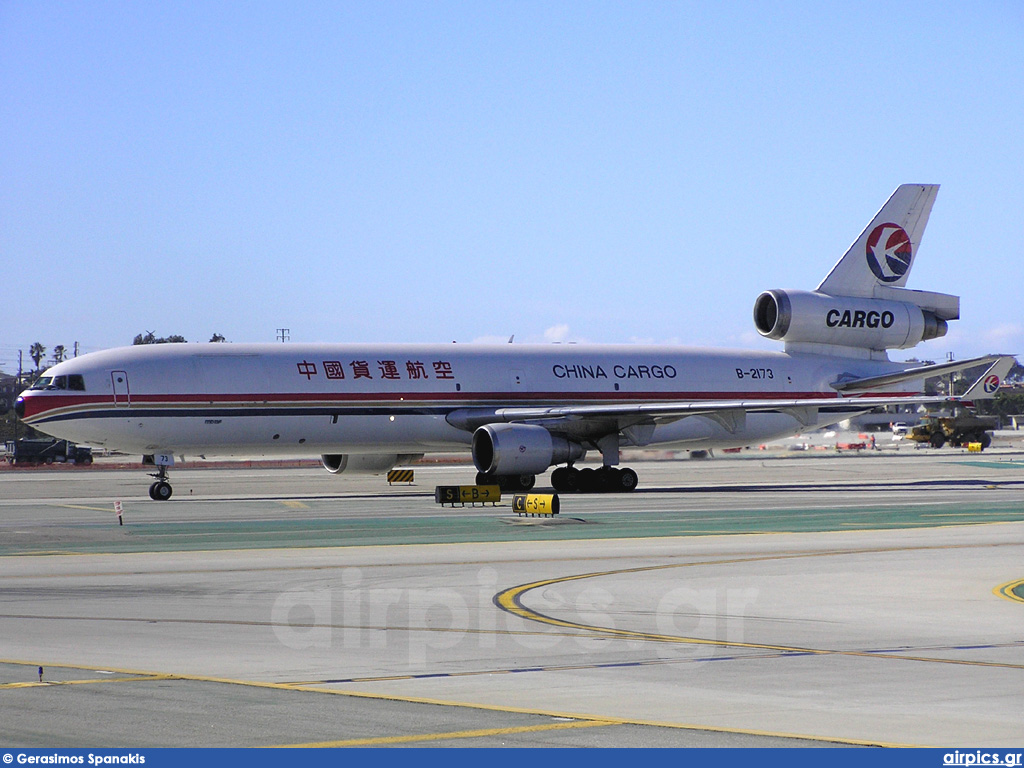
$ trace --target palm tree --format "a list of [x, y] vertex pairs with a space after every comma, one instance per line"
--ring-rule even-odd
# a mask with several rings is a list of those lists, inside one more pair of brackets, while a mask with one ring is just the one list
[[39, 342], [35, 342], [30, 346], [29, 355], [34, 362], [36, 370], [39, 369], [41, 361], [44, 357], [47, 348]]

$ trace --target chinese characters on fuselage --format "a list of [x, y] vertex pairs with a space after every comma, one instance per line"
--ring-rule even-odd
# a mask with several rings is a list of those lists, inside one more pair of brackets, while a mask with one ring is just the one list
[[[321, 362], [323, 374], [327, 379], [338, 380], [350, 379], [413, 380], [425, 380], [430, 379], [451, 380], [455, 378], [452, 365], [449, 361], [433, 361], [430, 365], [433, 375], [428, 372], [427, 365], [421, 361], [406, 360], [401, 366], [396, 360], [352, 360], [345, 363], [338, 360], [325, 360]], [[316, 362], [305, 360], [296, 364], [298, 373], [309, 380], [320, 375], [320, 369]], [[346, 368], [350, 369], [350, 377], [346, 373]]]

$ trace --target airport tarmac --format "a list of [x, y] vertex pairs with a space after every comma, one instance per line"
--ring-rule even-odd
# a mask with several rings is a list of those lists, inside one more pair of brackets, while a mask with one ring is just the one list
[[1004, 449], [979, 455], [950, 450], [832, 456], [799, 454], [635, 463], [642, 489], [630, 495], [563, 496], [559, 519], [517, 518], [509, 506], [440, 508], [433, 501], [433, 486], [466, 483], [473, 471], [459, 466], [417, 466], [415, 485], [388, 487], [382, 478], [339, 478], [314, 468], [175, 469], [171, 502], [149, 501], [145, 471], [98, 469], [0, 471], [0, 742], [23, 747], [358, 745], [404, 746], [827, 746], [836, 744], [1024, 747], [1024, 453]]

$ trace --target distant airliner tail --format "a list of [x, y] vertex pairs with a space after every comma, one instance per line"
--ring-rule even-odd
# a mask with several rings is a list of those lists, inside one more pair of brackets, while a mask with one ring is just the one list
[[994, 398], [1012, 368], [1016, 363], [1016, 357], [1008, 355], [999, 357], [977, 380], [962, 397], [963, 400], [969, 401]]
[[879, 297], [876, 288], [901, 288], [905, 285], [940, 185], [902, 184], [892, 195], [819, 286], [817, 291], [832, 296], [867, 297]]

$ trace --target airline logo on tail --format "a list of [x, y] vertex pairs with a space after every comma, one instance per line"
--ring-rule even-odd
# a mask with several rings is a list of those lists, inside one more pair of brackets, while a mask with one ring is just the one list
[[897, 281], [907, 273], [910, 268], [912, 257], [912, 248], [910, 238], [903, 228], [893, 223], [886, 223], [878, 226], [871, 232], [866, 243], [866, 257], [868, 265], [872, 272], [880, 281], [888, 283]]
[[910, 269], [910, 260], [913, 255], [909, 237], [903, 227], [895, 224], [880, 224], [871, 231], [867, 239], [867, 264], [876, 277], [884, 283], [895, 283]]
[[986, 394], [992, 394], [996, 392], [1000, 385], [1000, 378], [996, 375], [990, 375], [985, 378], [983, 387]]

